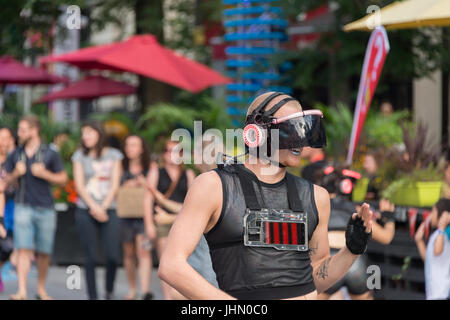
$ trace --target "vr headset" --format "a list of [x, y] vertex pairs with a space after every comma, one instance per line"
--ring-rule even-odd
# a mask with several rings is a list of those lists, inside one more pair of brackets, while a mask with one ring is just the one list
[[291, 97], [283, 99], [267, 111], [265, 109], [268, 104], [275, 98], [285, 94], [278, 92], [267, 97], [246, 119], [246, 125], [243, 131], [243, 136], [246, 146], [250, 148], [255, 148], [260, 147], [266, 143], [270, 146], [271, 134], [271, 130], [275, 129], [279, 130], [279, 149], [301, 148], [307, 146], [314, 148], [320, 148], [326, 145], [326, 138], [324, 126], [322, 121], [323, 113], [319, 110], [311, 110], [298, 112], [281, 118], [275, 118], [273, 115], [284, 105], [290, 101], [297, 100]]

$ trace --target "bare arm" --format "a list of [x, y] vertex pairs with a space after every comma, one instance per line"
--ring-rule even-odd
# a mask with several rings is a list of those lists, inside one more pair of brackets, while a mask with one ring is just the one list
[[444, 246], [444, 242], [445, 234], [440, 233], [436, 238], [434, 244], [434, 254], [435, 256], [439, 256], [443, 251]]
[[27, 170], [25, 163], [22, 161], [18, 161], [15, 166], [12, 172], [6, 174], [5, 183], [4, 181], [5, 185], [4, 187], [12, 185], [18, 182], [19, 178], [25, 174]]
[[203, 233], [209, 231], [216, 222], [222, 206], [222, 190], [220, 178], [215, 172], [211, 171], [203, 174], [196, 178], [193, 184], [189, 189], [182, 209], [178, 215], [172, 227], [168, 238], [166, 247], [162, 255], [158, 273], [159, 277], [180, 292], [181, 294], [190, 299], [215, 299], [219, 300], [228, 299], [234, 299], [230, 295], [215, 287], [206, 280], [194, 269], [187, 262], [188, 258], [194, 250], [200, 239]]
[[[182, 208], [183, 204], [169, 199], [165, 197], [162, 193], [157, 190], [156, 186], [152, 187], [151, 186], [151, 191], [156, 201], [159, 205], [172, 212], [179, 212]], [[186, 173], [187, 177], [187, 184], [188, 188], [191, 186], [195, 178], [195, 174], [191, 169], [187, 169]]]
[[[156, 238], [156, 229], [155, 229], [153, 212], [154, 204], [154, 198], [151, 192], [147, 189], [145, 193], [144, 200], [144, 224], [147, 231], [147, 235], [151, 238]], [[156, 188], [158, 183], [159, 175], [158, 167], [156, 163], [151, 163], [149, 171], [146, 178], [148, 185]]]
[[[387, 222], [383, 226], [373, 220], [372, 231], [372, 236], [374, 240], [385, 245], [390, 244], [395, 234], [395, 221], [391, 221], [394, 214], [395, 205], [386, 199], [381, 199], [379, 203], [379, 209], [381, 213], [381, 218]], [[389, 216], [393, 216], [390, 219]]]
[[423, 261], [425, 261], [426, 255], [426, 246], [423, 240], [423, 239], [420, 241], [416, 242], [419, 253], [422, 260]]
[[111, 178], [111, 183], [110, 188], [107, 195], [103, 201], [101, 206], [105, 209], [109, 208], [112, 202], [116, 196], [120, 186], [120, 180], [122, 173], [122, 168], [121, 161], [117, 159], [114, 163], [113, 170]]
[[386, 223], [384, 227], [377, 223], [377, 222], [373, 221], [372, 228], [373, 228], [372, 232], [372, 236], [374, 240], [382, 244], [386, 245], [390, 244], [395, 234], [395, 222], [391, 221]]
[[[316, 288], [319, 293], [323, 292], [330, 287], [345, 275], [359, 255], [354, 255], [345, 247], [341, 249], [338, 253], [331, 257], [330, 256], [328, 237], [328, 224], [330, 212], [330, 205], [329, 194], [324, 188], [314, 185], [315, 199], [317, 208], [319, 213], [319, 223], [314, 232], [310, 242], [311, 252], [311, 264], [313, 268], [313, 276]], [[371, 222], [369, 219], [369, 205], [363, 205], [358, 214], [363, 216], [364, 221], [366, 228], [371, 228]]]
[[68, 177], [66, 171], [62, 171], [57, 173], [54, 173], [48, 170], [44, 169], [43, 170], [38, 177], [45, 180], [51, 184], [54, 184], [59, 186], [63, 186], [67, 183]]
[[439, 219], [438, 224], [438, 229], [442, 231], [437, 237], [434, 243], [434, 249], [433, 251], [435, 256], [439, 256], [443, 252], [444, 248], [444, 243], [446, 235], [445, 234], [445, 230], [447, 226], [450, 222], [450, 214], [448, 211], [444, 211]]
[[17, 170], [15, 170], [10, 173], [7, 173], [5, 180], [5, 184], [8, 186], [9, 186], [17, 182], [18, 180], [22, 175], [17, 172]]
[[425, 243], [423, 239], [425, 227], [425, 222], [422, 222], [418, 229], [417, 230], [415, 236], [415, 241], [420, 255], [422, 260], [425, 261], [426, 255], [426, 247]]
[[187, 182], [187, 187], [189, 188], [193, 183], [195, 179], [195, 174], [193, 170], [192, 169], [188, 169], [186, 170]]
[[159, 205], [172, 212], [179, 212], [182, 208], [183, 204], [169, 199], [164, 196], [164, 195], [155, 188], [152, 188], [152, 192], [153, 196], [157, 203]]

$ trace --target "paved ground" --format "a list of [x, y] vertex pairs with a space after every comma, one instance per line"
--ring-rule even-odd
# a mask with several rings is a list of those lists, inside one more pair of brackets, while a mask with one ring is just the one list
[[[66, 273], [68, 267], [52, 266], [49, 271], [49, 275], [47, 283], [47, 289], [49, 294], [56, 300], [82, 300], [87, 299], [84, 275], [84, 270], [81, 268], [81, 289], [68, 289], [66, 283], [71, 274]], [[14, 271], [7, 267], [2, 271], [5, 288], [4, 292], [0, 292], [0, 300], [5, 300], [9, 299], [9, 295], [15, 293], [17, 289], [17, 283]], [[128, 293], [128, 285], [124, 269], [120, 267], [117, 274], [115, 286], [115, 299], [121, 300]], [[161, 289], [156, 269], [154, 269], [152, 274], [151, 283], [151, 289], [154, 294], [154, 298], [158, 300], [164, 299]], [[29, 299], [34, 299], [35, 297], [37, 280], [35, 267], [30, 273], [28, 286], [29, 290]], [[104, 297], [104, 268], [98, 266], [97, 271], [97, 285], [99, 297]]]

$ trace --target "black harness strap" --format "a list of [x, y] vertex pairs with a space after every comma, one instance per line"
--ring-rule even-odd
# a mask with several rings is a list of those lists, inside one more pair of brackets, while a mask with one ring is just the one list
[[286, 171], [288, 198], [289, 206], [292, 211], [297, 212], [303, 212], [303, 208], [299, 195], [296, 182], [295, 183], [294, 176], [287, 172]]
[[239, 166], [241, 165], [236, 165], [237, 173], [243, 192], [245, 200], [246, 206], [248, 208], [251, 210], [261, 210], [261, 207], [257, 199], [255, 191], [253, 185], [252, 180], [249, 176], [249, 172], [248, 174], [244, 169]]
[[[252, 114], [263, 113], [265, 111], [265, 107], [266, 107], [268, 103], [276, 97], [284, 94], [280, 92], [275, 92], [268, 97], [256, 108], [255, 109], [252, 113]], [[262, 112], [261, 111], [262, 109]]]
[[263, 113], [263, 117], [267, 117], [272, 115], [274, 114], [283, 106], [288, 102], [290, 101], [297, 100], [291, 97], [289, 97], [284, 99], [283, 99], [276, 104], [271, 108]]
[[[236, 165], [237, 173], [244, 195], [246, 206], [248, 208], [251, 210], [261, 210], [261, 207], [257, 199], [255, 191], [253, 185], [252, 181], [252, 177], [250, 173], [245, 171], [240, 165]], [[288, 197], [289, 209], [295, 212], [303, 212], [303, 207], [299, 195], [296, 182], [295, 184], [294, 176], [289, 173], [286, 173], [286, 184], [288, 193]]]

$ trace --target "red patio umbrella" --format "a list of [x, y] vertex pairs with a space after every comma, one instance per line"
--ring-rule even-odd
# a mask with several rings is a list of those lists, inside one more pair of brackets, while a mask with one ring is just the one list
[[184, 57], [160, 45], [153, 35], [138, 35], [131, 37], [126, 41], [86, 48], [72, 52], [56, 56], [48, 56], [41, 59], [41, 63], [58, 62], [64, 62], [69, 63], [83, 69], [97, 69], [130, 72], [158, 80], [192, 92], [197, 92], [211, 86], [229, 83], [230, 80], [219, 73], [204, 65]]
[[27, 66], [16, 60], [10, 57], [0, 57], [0, 85], [13, 84], [53, 84], [62, 82], [66, 82], [69, 80], [64, 78], [55, 76], [50, 74], [42, 69]]
[[100, 76], [89, 76], [84, 79], [76, 82], [61, 90], [49, 93], [35, 102], [36, 103], [50, 102], [54, 100], [71, 99], [93, 99], [104, 96], [115, 95], [124, 95], [133, 94], [136, 92], [136, 88], [125, 83], [116, 81]]

